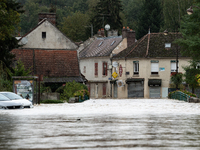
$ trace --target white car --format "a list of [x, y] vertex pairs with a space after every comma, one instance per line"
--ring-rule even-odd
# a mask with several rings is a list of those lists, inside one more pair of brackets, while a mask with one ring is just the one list
[[5, 96], [14, 102], [17, 102], [23, 104], [23, 107], [26, 108], [33, 108], [32, 102], [28, 101], [30, 100], [25, 99], [18, 95], [12, 92], [0, 92], [0, 94], [4, 95]]
[[1, 94], [0, 95], [0, 109], [23, 109], [24, 107], [22, 106], [24, 105], [18, 102], [13, 101], [11, 100], [5, 96]]

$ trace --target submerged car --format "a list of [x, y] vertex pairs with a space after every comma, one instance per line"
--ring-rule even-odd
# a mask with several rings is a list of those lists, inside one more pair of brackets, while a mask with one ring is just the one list
[[30, 100], [25, 99], [18, 95], [12, 92], [0, 92], [0, 94], [4, 95], [5, 96], [14, 102], [22, 103], [24, 108], [33, 108], [32, 102], [28, 101]]
[[22, 103], [16, 102], [11, 100], [5, 96], [1, 94], [0, 95], [0, 109], [23, 109], [24, 108]]

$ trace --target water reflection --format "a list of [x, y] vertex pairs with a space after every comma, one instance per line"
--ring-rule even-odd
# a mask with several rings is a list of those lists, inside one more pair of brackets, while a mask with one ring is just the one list
[[63, 115], [55, 115], [51, 116], [47, 115], [39, 116], [17, 116], [5, 114], [0, 116], [0, 149], [89, 149], [93, 150], [100, 149], [111, 149], [115, 150], [117, 149], [121, 150], [126, 149], [168, 149], [199, 149], [200, 145], [199, 142], [200, 138], [199, 115], [188, 115], [184, 116], [178, 115], [141, 115], [122, 117], [115, 115], [90, 115], [82, 117], [74, 115], [73, 116]]

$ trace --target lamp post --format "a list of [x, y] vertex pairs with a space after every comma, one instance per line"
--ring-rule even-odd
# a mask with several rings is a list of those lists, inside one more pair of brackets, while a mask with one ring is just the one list
[[200, 7], [196, 6], [189, 6], [191, 7], [187, 9], [187, 14], [189, 15], [193, 14], [193, 9], [191, 8], [195, 7], [199, 9], [200, 9]]
[[[178, 51], [179, 53], [178, 49], [178, 45], [176, 43], [176, 75], [178, 75], [178, 67], [179, 69], [178, 64]], [[168, 33], [167, 28], [164, 32], [164, 35], [168, 35]], [[176, 83], [176, 89], [178, 89], [178, 83]], [[176, 37], [177, 39], [178, 32], [177, 30], [176, 33]]]

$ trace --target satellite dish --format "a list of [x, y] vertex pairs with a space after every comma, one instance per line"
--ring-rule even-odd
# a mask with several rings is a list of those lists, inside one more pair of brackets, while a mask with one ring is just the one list
[[24, 45], [28, 43], [28, 39], [25, 37], [23, 37], [21, 41], [22, 44]]
[[108, 24], [107, 25], [106, 23], [105, 28], [107, 31], [110, 29], [110, 25]]

